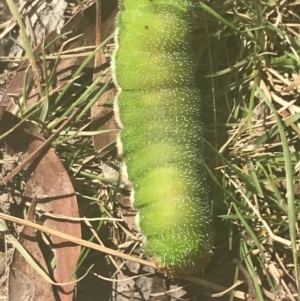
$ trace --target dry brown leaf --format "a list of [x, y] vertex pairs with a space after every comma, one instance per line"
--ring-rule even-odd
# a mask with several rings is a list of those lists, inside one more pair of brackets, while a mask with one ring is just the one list
[[[9, 283], [9, 301], [36, 301], [40, 300], [55, 301], [55, 297], [53, 293], [52, 285], [45, 280], [41, 276], [24, 258], [16, 249], [15, 251], [10, 268]], [[23, 246], [43, 269], [45, 272], [49, 273], [45, 260], [40, 248], [34, 229], [30, 227], [24, 227], [20, 237], [19, 241]], [[36, 203], [36, 199], [34, 199], [28, 212], [27, 219], [29, 220], [33, 220]]]
[[[77, 201], [74, 189], [67, 173], [61, 162], [51, 147], [42, 152], [27, 168], [23, 173], [26, 183], [24, 195], [29, 199], [38, 198], [38, 208], [43, 211], [73, 217], [79, 217]], [[49, 237], [51, 248], [56, 260], [56, 266], [54, 270], [53, 277], [54, 281], [61, 283], [71, 281], [73, 276], [80, 251], [80, 247], [54, 236]], [[44, 138], [36, 132], [34, 128], [28, 123], [24, 123], [5, 138], [6, 143], [12, 152], [17, 154], [22, 153], [29, 156], [44, 143]], [[42, 223], [46, 226], [76, 237], [81, 237], [81, 231], [80, 222], [72, 221], [56, 220], [48, 216]], [[0, 125], [0, 134], [4, 133], [20, 122], [18, 118], [8, 112], [4, 112]], [[74, 284], [61, 287], [57, 287], [59, 296], [61, 301], [69, 301], [73, 300], [73, 294]], [[33, 257], [36, 252], [37, 244], [28, 242], [26, 247]], [[18, 262], [18, 266], [26, 264], [21, 257], [17, 257]], [[39, 260], [39, 258], [35, 258], [42, 266], [44, 265]], [[42, 281], [41, 277], [36, 280]], [[32, 299], [36, 301], [43, 299]]]

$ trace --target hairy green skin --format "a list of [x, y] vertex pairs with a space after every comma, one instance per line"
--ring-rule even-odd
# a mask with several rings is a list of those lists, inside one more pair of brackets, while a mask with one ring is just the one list
[[121, 0], [119, 13], [117, 19], [116, 46], [113, 62], [114, 80], [119, 90], [115, 104], [115, 110], [117, 121], [122, 129], [120, 133], [119, 151], [124, 157], [129, 178], [132, 183], [134, 192], [134, 205], [139, 211], [139, 224], [144, 237], [144, 248], [162, 270], [172, 274], [188, 274], [203, 269], [212, 249], [211, 240], [211, 220], [206, 186], [202, 148], [202, 124], [199, 118], [201, 112], [199, 91], [195, 84], [193, 56], [191, 42], [192, 27], [190, 21], [190, 10], [194, 0]]

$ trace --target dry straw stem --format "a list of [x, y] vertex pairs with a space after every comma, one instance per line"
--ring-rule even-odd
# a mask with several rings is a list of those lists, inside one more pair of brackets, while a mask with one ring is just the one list
[[[48, 228], [30, 221], [25, 220], [2, 213], [0, 213], [0, 218], [26, 226], [28, 226], [45, 233], [59, 237], [67, 241], [89, 248], [102, 252], [109, 255], [118, 257], [126, 260], [130, 260], [138, 263], [144, 265], [151, 267], [156, 268], [155, 263], [151, 262], [138, 258], [128, 255], [118, 251], [81, 239], [72, 236], [53, 229]], [[204, 287], [209, 288], [215, 291], [219, 291], [221, 292], [227, 290], [227, 288], [199, 278], [192, 276], [181, 277], [184, 279]], [[246, 295], [242, 292], [238, 291], [234, 293], [235, 298], [236, 297], [243, 300], [246, 300]]]
[[0, 232], [5, 233], [5, 238], [9, 243], [13, 245], [15, 249], [19, 251], [26, 260], [45, 280], [53, 285], [59, 286], [63, 286], [73, 284], [78, 282], [85, 278], [88, 273], [92, 267], [90, 267], [84, 275], [78, 279], [70, 282], [61, 283], [52, 281], [50, 277], [39, 264], [37, 264], [36, 260], [32, 258], [32, 256], [28, 252], [12, 234], [9, 234], [9, 230], [6, 225], [5, 220], [0, 218]]

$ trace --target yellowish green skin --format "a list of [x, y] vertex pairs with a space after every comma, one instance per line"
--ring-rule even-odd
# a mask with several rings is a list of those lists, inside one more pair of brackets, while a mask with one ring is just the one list
[[173, 274], [187, 274], [203, 269], [212, 249], [210, 216], [205, 177], [202, 147], [202, 124], [200, 120], [200, 95], [195, 83], [193, 68], [193, 55], [191, 47], [191, 39], [192, 27], [190, 21], [190, 11], [194, 2], [190, 0], [121, 0], [117, 23], [116, 42], [117, 46], [113, 62], [114, 78], [119, 90], [116, 101], [116, 114], [120, 116], [120, 123], [123, 128], [120, 133], [123, 152], [129, 177], [134, 189], [134, 206], [139, 210], [141, 230], [145, 237], [144, 247], [147, 254], [152, 257], [163, 270]]

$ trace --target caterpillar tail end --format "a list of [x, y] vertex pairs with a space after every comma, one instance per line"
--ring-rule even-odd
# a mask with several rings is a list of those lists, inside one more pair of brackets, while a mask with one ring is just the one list
[[209, 262], [211, 257], [213, 253], [212, 252], [208, 252], [207, 254], [203, 256], [199, 256], [195, 257], [192, 261], [189, 261], [189, 264], [180, 265], [176, 265], [168, 264], [170, 265], [165, 265], [159, 261], [160, 260], [156, 257], [152, 257], [152, 260], [156, 266], [158, 270], [159, 270], [167, 276], [173, 278], [180, 278], [180, 277], [193, 275], [201, 271], [203, 271]]

